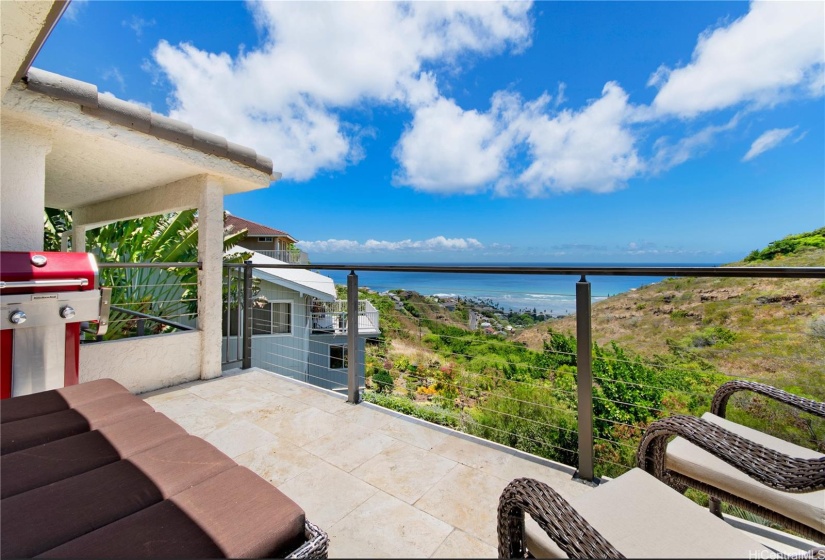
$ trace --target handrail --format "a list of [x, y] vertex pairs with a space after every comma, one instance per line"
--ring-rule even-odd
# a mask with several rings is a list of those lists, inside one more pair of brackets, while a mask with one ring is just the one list
[[55, 287], [63, 287], [78, 286], [83, 287], [88, 285], [89, 281], [85, 278], [78, 278], [74, 279], [44, 279], [36, 280], [14, 281], [0, 281], [0, 289], [17, 288]]
[[196, 262], [148, 262], [138, 263], [102, 262], [97, 265], [99, 269], [134, 268], [159, 268], [163, 269], [172, 268], [197, 268], [202, 271], [202, 261]]
[[375, 271], [386, 272], [468, 273], [477, 274], [550, 275], [635, 276], [674, 277], [712, 277], [763, 278], [825, 278], [825, 267], [606, 267], [582, 265], [578, 266], [518, 266], [514, 267], [502, 266], [474, 266], [406, 265], [357, 264], [252, 264], [252, 268], [282, 268], [316, 270], [333, 270], [371, 272]]

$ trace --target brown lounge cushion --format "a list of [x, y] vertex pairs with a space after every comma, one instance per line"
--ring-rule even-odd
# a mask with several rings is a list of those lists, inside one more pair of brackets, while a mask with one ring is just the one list
[[162, 414], [156, 412], [140, 416], [139, 420], [129, 419], [94, 430], [0, 456], [0, 472], [3, 478], [0, 487], [3, 499], [43, 486], [75, 476], [131, 456], [161, 444], [169, 440], [187, 435], [185, 430]]
[[154, 409], [142, 400], [127, 392], [112, 394], [106, 397], [84, 402], [69, 409], [10, 422], [4, 423], [0, 432], [0, 454], [10, 453], [103, 427], [142, 414], [154, 413]]
[[92, 401], [118, 394], [130, 394], [123, 386], [111, 379], [100, 379], [94, 381], [53, 390], [7, 399], [0, 401], [0, 423], [12, 422], [74, 408]]
[[[286, 555], [304, 542], [305, 512], [277, 489], [200, 438], [187, 435], [183, 429], [113, 381], [105, 380], [2, 402], [4, 424], [0, 427], [2, 481], [0, 557], [29, 557], [42, 554], [52, 557], [253, 557]], [[15, 404], [21, 400], [32, 405], [28, 411]]]
[[184, 436], [155, 447], [131, 457], [55, 483], [28, 491], [0, 501], [0, 515], [4, 523], [0, 545], [3, 556], [18, 557], [31, 557], [155, 504], [237, 465], [233, 461], [210, 444], [194, 436]]
[[68, 557], [99, 558], [212, 558], [219, 557], [242, 558], [283, 557], [303, 541], [304, 512], [291, 500], [248, 469], [238, 466], [209, 479], [169, 499], [45, 552], [40, 556], [50, 558]]

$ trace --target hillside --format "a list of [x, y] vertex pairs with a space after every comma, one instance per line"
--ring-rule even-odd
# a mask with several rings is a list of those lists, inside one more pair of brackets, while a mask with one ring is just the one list
[[[673, 278], [594, 303], [592, 314], [594, 340], [602, 346], [613, 340], [623, 347], [648, 358], [676, 353], [686, 354], [705, 360], [727, 375], [748, 377], [783, 387], [796, 387], [805, 393], [825, 399], [825, 281], [810, 279]], [[825, 228], [802, 236], [822, 240], [821, 245], [801, 244], [785, 253], [775, 253], [770, 249], [786, 240], [774, 243], [764, 250], [752, 252], [747, 261], [732, 263], [727, 266], [825, 266]], [[547, 324], [527, 328], [515, 338], [540, 351], [550, 336]], [[551, 322], [554, 331], [575, 334], [575, 316]]]
[[[731, 376], [748, 376], [803, 395], [825, 399], [825, 282], [821, 280], [670, 279], [604, 300], [594, 306], [594, 407], [597, 473], [614, 476], [635, 465], [635, 450], [645, 427], [653, 420], [671, 414], [699, 415], [708, 410], [713, 392]], [[531, 316], [539, 324], [522, 330], [523, 318], [501, 312], [493, 302], [454, 298], [448, 301], [399, 289], [382, 295], [363, 288], [361, 293], [380, 310], [381, 338], [367, 345], [365, 400], [568, 464], [576, 463], [576, 346], [574, 317], [552, 320]], [[825, 449], [825, 423], [757, 398], [741, 395], [728, 414], [733, 420], [814, 449]], [[825, 266], [825, 232], [798, 235], [799, 243], [783, 240], [748, 256], [748, 266]], [[475, 331], [468, 328], [469, 315], [481, 318]]]

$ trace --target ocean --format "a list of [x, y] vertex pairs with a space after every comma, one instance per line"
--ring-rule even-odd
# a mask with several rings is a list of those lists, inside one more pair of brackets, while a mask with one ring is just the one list
[[[425, 295], [458, 296], [492, 300], [508, 311], [528, 310], [553, 315], [565, 315], [575, 312], [575, 289], [579, 276], [567, 275], [560, 276], [436, 273], [381, 272], [358, 271], [359, 286], [368, 287], [379, 292], [394, 289], [403, 289], [415, 291]], [[594, 303], [610, 296], [636, 289], [642, 286], [661, 281], [664, 277], [589, 276]], [[604, 263], [587, 265], [562, 263], [545, 264], [529, 263], [509, 263], [510, 266], [655, 266], [718, 266], [720, 263], [624, 264]], [[318, 271], [333, 278], [336, 284], [346, 284], [347, 271]], [[427, 263], [407, 263], [412, 264], [431, 264]]]

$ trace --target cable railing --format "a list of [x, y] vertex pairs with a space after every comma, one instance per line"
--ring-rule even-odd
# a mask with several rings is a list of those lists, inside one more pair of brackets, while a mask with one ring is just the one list
[[196, 262], [109, 263], [98, 263], [101, 288], [111, 288], [108, 328], [104, 337], [88, 332], [84, 335], [84, 343], [181, 332], [195, 330], [198, 315], [197, 276], [200, 264]]
[[[708, 409], [715, 387], [748, 368], [726, 366], [764, 362], [774, 369], [783, 367], [804, 373], [792, 385], [809, 394], [821, 394], [821, 378], [815, 373], [825, 362], [825, 344], [805, 338], [815, 336], [813, 328], [787, 330], [782, 321], [762, 330], [765, 337], [782, 336], [792, 343], [808, 341], [792, 352], [769, 351], [758, 343], [733, 345], [738, 320], [760, 321], [760, 309], [751, 310], [750, 317], [728, 318], [734, 303], [713, 301], [707, 292], [695, 293], [690, 281], [681, 287], [663, 282], [665, 288], [683, 293], [662, 295], [661, 302], [640, 302], [636, 308], [592, 315], [592, 305], [611, 306], [616, 298], [593, 296], [588, 276], [608, 275], [658, 277], [770, 279], [784, 282], [825, 278], [825, 267], [454, 267], [399, 265], [288, 265], [318, 271], [348, 271], [346, 300], [321, 302], [309, 296], [294, 299], [287, 310], [254, 311], [261, 298], [252, 282], [251, 265], [227, 265], [225, 288], [226, 323], [224, 345], [235, 348], [234, 360], [345, 393], [352, 404], [363, 399], [573, 466], [584, 479], [617, 474], [633, 466], [636, 443], [650, 422], [671, 414], [700, 414]], [[488, 290], [489, 299], [452, 294], [429, 296], [401, 289], [381, 293], [359, 289], [357, 271], [450, 274], [554, 275], [579, 276], [569, 293], [553, 289], [554, 297], [571, 301], [575, 316], [548, 320], [544, 310], [505, 308], [493, 298], [506, 291]], [[628, 350], [616, 325], [638, 329], [633, 317], [649, 317], [659, 350], [646, 356]], [[814, 447], [825, 447], [825, 426], [810, 424], [807, 419], [791, 418], [795, 437]], [[790, 298], [791, 303], [758, 303], [753, 305], [798, 306], [793, 313], [825, 316], [825, 300]], [[531, 323], [555, 330], [543, 334], [542, 346], [530, 348], [518, 338]], [[680, 311], [679, 305], [708, 303], [707, 317]], [[283, 268], [287, 265], [254, 265], [254, 269]], [[355, 360], [349, 354], [349, 348], [358, 348]], [[717, 357], [725, 367], [710, 364]], [[365, 324], [366, 313], [375, 313]]]

